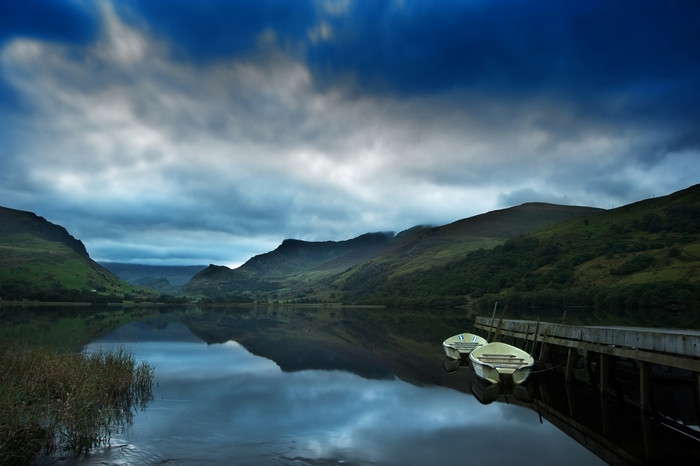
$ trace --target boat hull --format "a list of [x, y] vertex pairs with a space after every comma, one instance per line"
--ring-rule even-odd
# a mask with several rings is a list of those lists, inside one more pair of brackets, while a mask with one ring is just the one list
[[472, 351], [469, 356], [473, 368], [476, 375], [485, 380], [495, 384], [499, 383], [504, 384], [521, 384], [527, 379], [534, 364], [534, 360], [530, 355], [516, 347], [502, 343], [495, 342], [480, 347]]
[[454, 360], [464, 359], [468, 359], [469, 353], [478, 347], [485, 345], [488, 342], [483, 338], [477, 335], [469, 333], [463, 333], [452, 336], [443, 342], [443, 348], [447, 357]]
[[470, 389], [475, 398], [482, 404], [489, 404], [495, 401], [500, 397], [504, 397], [506, 402], [508, 402], [508, 396], [512, 395], [517, 401], [526, 404], [532, 403], [532, 397], [526, 384], [516, 384], [508, 385], [500, 383], [493, 383], [478, 377], [474, 377], [470, 384]]

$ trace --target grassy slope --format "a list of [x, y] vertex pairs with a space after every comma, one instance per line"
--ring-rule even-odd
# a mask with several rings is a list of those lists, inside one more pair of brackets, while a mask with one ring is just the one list
[[[443, 260], [455, 246], [445, 238], [448, 234], [438, 229], [428, 232], [440, 239], [431, 243], [426, 238], [413, 242], [424, 251], [406, 250], [402, 260], [395, 250], [345, 273], [315, 295], [320, 299], [328, 298], [332, 292], [337, 300], [349, 303], [422, 304], [465, 304], [471, 299], [499, 300], [505, 302], [516, 293], [523, 306], [561, 306], [564, 301], [570, 304], [575, 295], [585, 294], [586, 306], [596, 302], [602, 306], [635, 308], [639, 306], [661, 305], [687, 308], [697, 305], [700, 282], [700, 185], [661, 198], [652, 199], [609, 211], [592, 211], [580, 217], [549, 226], [531, 234], [501, 242], [496, 247], [452, 255], [454, 260]], [[423, 255], [432, 255], [419, 267], [411, 267]]]
[[44, 239], [29, 233], [17, 233], [0, 236], [0, 282], [4, 290], [4, 298], [8, 297], [14, 299], [25, 297], [37, 299], [43, 296], [59, 300], [66, 291], [73, 291], [76, 298], [96, 290], [95, 296], [110, 295], [122, 297], [126, 294], [143, 295], [143, 290], [121, 280], [91, 260], [80, 255], [63, 243]]
[[[591, 216], [562, 223], [536, 233], [534, 237], [557, 243], [565, 252], [560, 261], [571, 260], [583, 250], [597, 255], [574, 268], [574, 282], [579, 286], [595, 285], [602, 286], [625, 285], [673, 280], [700, 282], [700, 229], [692, 224], [682, 224], [700, 216], [700, 185], [666, 196], [639, 202]], [[649, 265], [641, 270], [627, 274], [610, 273], [641, 256], [648, 258]], [[649, 224], [655, 218], [657, 223]]]
[[593, 208], [536, 203], [528, 203], [523, 205], [491, 212], [451, 223], [444, 226], [421, 230], [396, 248], [376, 259], [377, 264], [388, 263], [392, 269], [391, 277], [420, 270], [424, 270], [461, 259], [468, 253], [480, 249], [491, 249], [509, 239], [533, 232], [550, 225], [579, 216], [599, 211]]
[[370, 259], [388, 248], [391, 244], [392, 233], [369, 233], [350, 240], [340, 241], [311, 242], [296, 240], [286, 240], [275, 250], [253, 257], [240, 267], [232, 270], [226, 267], [212, 265], [195, 275], [192, 280], [183, 287], [184, 292], [190, 295], [214, 297], [224, 296], [257, 297], [263, 294], [282, 294], [305, 289], [309, 284], [333, 275], [356, 264]]
[[[665, 197], [640, 202], [609, 211], [534, 203], [492, 212], [439, 227], [417, 227], [402, 233], [390, 241], [392, 247], [343, 271], [347, 257], [337, 256], [329, 262], [317, 261], [310, 267], [304, 250], [291, 262], [283, 255], [265, 264], [274, 274], [211, 267], [199, 274], [220, 290], [229, 287], [236, 293], [252, 292], [254, 297], [284, 300], [337, 301], [357, 303], [387, 304], [391, 303], [454, 304], [464, 303], [469, 298], [512, 293], [538, 293], [548, 290], [575, 292], [592, 288], [629, 287], [636, 284], [653, 284], [672, 281], [696, 283], [700, 280], [700, 190], [698, 185]], [[27, 234], [0, 234], [0, 285], [12, 284], [42, 293], [72, 290], [88, 293], [93, 289], [105, 294], [137, 293], [137, 289], [121, 281], [86, 257], [81, 256], [62, 243]], [[286, 266], [297, 263], [304, 266], [279, 275], [279, 263]]]
[[[377, 296], [376, 290], [387, 283], [405, 281], [410, 283], [415, 276], [439, 269], [462, 260], [470, 253], [482, 249], [492, 249], [510, 239], [533, 232], [565, 220], [595, 213], [602, 210], [593, 208], [573, 206], [565, 206], [541, 203], [529, 203], [514, 207], [495, 211], [461, 220], [439, 227], [414, 229], [403, 238], [397, 238], [395, 247], [362, 265], [348, 270], [341, 274], [313, 284], [315, 291], [313, 298], [321, 300], [331, 300], [342, 293], [342, 290], [353, 289], [352, 293], [342, 295], [351, 300], [366, 301], [366, 297]], [[393, 292], [400, 296], [407, 294], [401, 287], [393, 288], [389, 286], [384, 294], [385, 298]]]

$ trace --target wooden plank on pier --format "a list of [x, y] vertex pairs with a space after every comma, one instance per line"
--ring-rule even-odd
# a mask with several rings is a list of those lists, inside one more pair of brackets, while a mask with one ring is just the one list
[[[695, 372], [700, 372], [700, 331], [639, 328], [597, 327], [565, 325], [540, 322], [540, 331], [533, 335], [528, 333], [528, 327], [533, 321], [502, 320], [500, 332], [505, 335], [511, 335], [517, 338], [538, 340], [547, 345], [551, 344], [658, 364], [689, 370]], [[476, 327], [486, 331], [490, 327], [488, 319], [483, 317], [476, 317]]]

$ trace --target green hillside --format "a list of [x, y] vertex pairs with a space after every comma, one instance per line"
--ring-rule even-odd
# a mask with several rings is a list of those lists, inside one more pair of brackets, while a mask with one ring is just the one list
[[82, 243], [73, 237], [62, 227], [49, 222], [33, 213], [0, 207], [0, 300], [72, 301], [102, 302], [113, 301], [120, 301], [126, 298], [147, 298], [149, 294], [138, 288], [123, 281], [99, 265], [90, 258]]
[[[490, 249], [512, 238], [531, 233], [563, 221], [600, 211], [602, 209], [574, 206], [566, 206], [541, 203], [527, 203], [519, 206], [486, 213], [437, 227], [416, 229], [403, 238], [397, 238], [396, 246], [363, 265], [363, 270], [376, 269], [384, 269], [388, 271], [386, 279], [447, 264], [463, 258], [465, 254], [480, 249]], [[351, 270], [344, 276], [348, 279], [355, 275], [359, 270]]]
[[491, 212], [437, 227], [414, 227], [395, 236], [387, 233], [371, 233], [346, 241], [309, 242], [287, 239], [274, 251], [253, 258], [235, 270], [220, 266], [211, 266], [197, 275], [184, 287], [185, 293], [212, 298], [243, 301], [258, 300], [320, 302], [354, 302], [391, 304], [403, 300], [402, 295], [391, 295], [396, 291], [383, 286], [402, 277], [439, 267], [464, 258], [467, 253], [482, 248], [493, 248], [507, 240], [553, 225], [561, 221], [601, 211], [595, 208], [533, 203]]
[[[509, 304], [512, 313], [561, 315], [564, 309], [578, 307], [618, 313], [621, 322], [629, 322], [624, 317], [632, 312], [637, 322], [664, 325], [670, 317], [679, 325], [693, 327], [700, 326], [697, 310], [700, 299], [700, 184], [665, 197], [647, 200], [612, 210], [595, 212], [512, 239], [494, 247], [475, 250], [447, 263], [398, 275], [389, 261], [383, 267], [374, 263], [364, 264], [333, 281], [338, 300], [355, 303], [473, 305], [482, 313], [488, 311], [495, 301]], [[644, 319], [639, 319], [643, 311], [649, 311]]]
[[[395, 241], [396, 246], [369, 261], [347, 270], [340, 274], [315, 283], [313, 287], [314, 293], [308, 293], [305, 298], [311, 300], [337, 300], [347, 303], [398, 305], [396, 304], [460, 305], [465, 303], [465, 297], [451, 293], [445, 294], [442, 285], [432, 289], [424, 287], [423, 276], [439, 270], [448, 269], [450, 265], [460, 261], [471, 252], [492, 249], [510, 239], [536, 231], [562, 221], [598, 212], [596, 208], [557, 205], [541, 203], [528, 203], [518, 206], [490, 212], [454, 222], [440, 227], [417, 228], [398, 236]], [[448, 283], [450, 278], [440, 277], [438, 281]]]
[[[535, 203], [494, 211], [438, 227], [418, 226], [400, 233], [371, 233], [345, 241], [310, 242], [286, 239], [276, 250], [254, 257], [237, 269], [211, 265], [198, 273], [183, 288], [183, 300], [247, 302], [378, 304], [394, 306], [465, 306], [478, 313], [488, 312], [495, 301], [508, 304], [510, 316], [561, 316], [564, 310], [587, 309], [584, 318], [596, 323], [598, 313], [613, 313], [605, 316], [605, 322], [635, 322], [663, 326], [673, 321], [677, 326], [700, 327], [697, 309], [700, 303], [700, 184], [675, 193], [610, 210]], [[109, 300], [158, 298], [122, 281], [90, 259], [83, 245], [64, 229], [30, 213], [0, 207], [0, 299], [18, 299], [103, 302]]]
[[276, 298], [281, 295], [298, 294], [298, 290], [306, 288], [308, 284], [334, 275], [347, 268], [366, 261], [393, 246], [393, 233], [383, 233], [368, 233], [349, 240], [337, 241], [312, 242], [288, 239], [273, 251], [253, 257], [241, 266], [235, 269], [213, 265], [197, 274], [183, 289], [186, 294], [231, 300], [246, 301], [258, 299]]

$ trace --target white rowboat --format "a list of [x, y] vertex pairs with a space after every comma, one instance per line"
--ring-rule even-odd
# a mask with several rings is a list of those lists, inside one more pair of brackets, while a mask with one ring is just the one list
[[443, 348], [447, 357], [454, 360], [466, 359], [471, 351], [487, 343], [486, 339], [474, 334], [468, 333], [463, 333], [450, 337], [443, 342]]
[[477, 376], [492, 383], [515, 384], [520, 384], [526, 380], [534, 363], [534, 359], [526, 352], [516, 347], [504, 343], [496, 342], [492, 342], [476, 348], [470, 352], [469, 357], [473, 368]]

